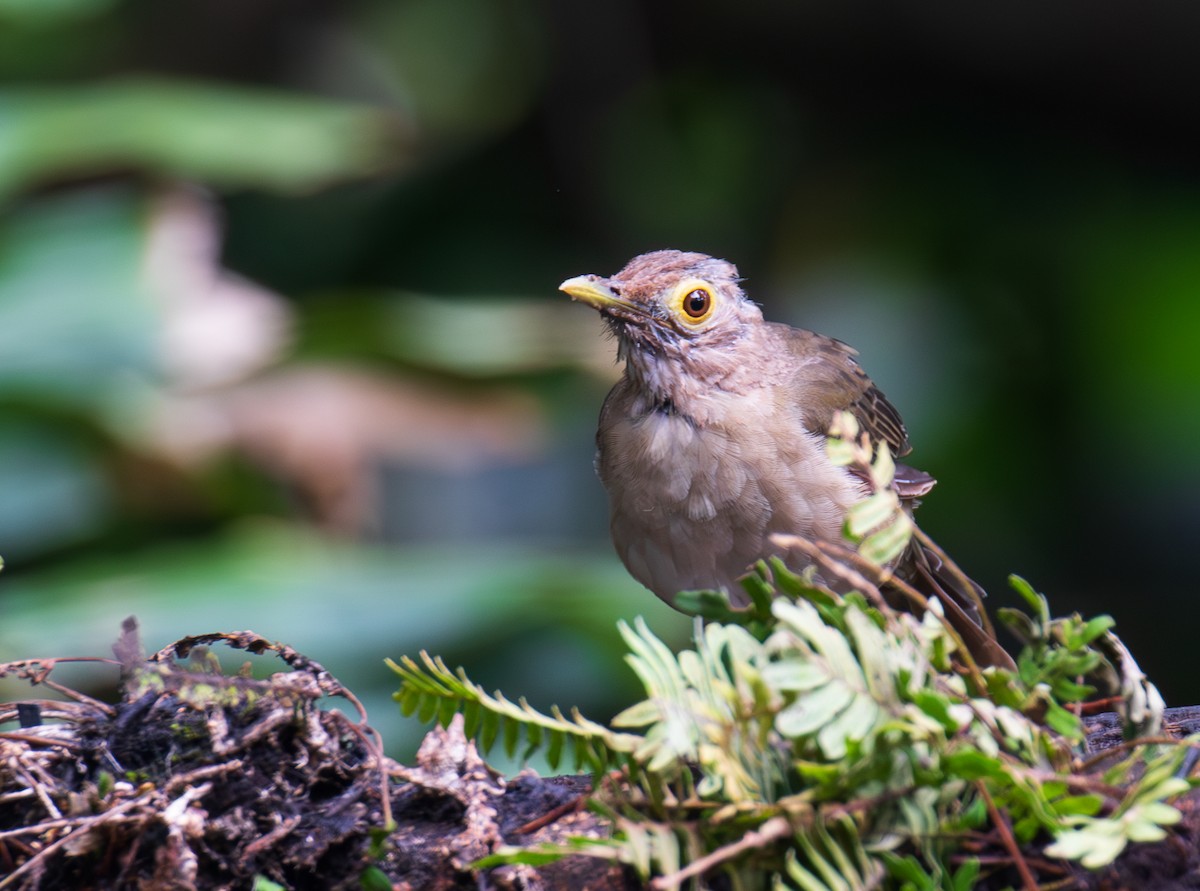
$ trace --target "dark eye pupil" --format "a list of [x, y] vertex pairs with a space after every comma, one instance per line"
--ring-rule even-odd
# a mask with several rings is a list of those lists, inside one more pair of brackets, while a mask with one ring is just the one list
[[707, 311], [710, 300], [710, 296], [705, 290], [697, 289], [689, 293], [684, 301], [685, 312], [693, 318], [697, 318], [703, 315]]

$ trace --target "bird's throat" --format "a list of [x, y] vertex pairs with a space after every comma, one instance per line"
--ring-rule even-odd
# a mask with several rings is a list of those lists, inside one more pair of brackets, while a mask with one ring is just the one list
[[760, 384], [737, 360], [736, 350], [691, 349], [688, 343], [671, 344], [667, 349], [647, 349], [638, 343], [622, 340], [619, 355], [625, 362], [625, 376], [636, 397], [634, 409], [639, 414], [665, 414], [684, 419], [699, 427], [724, 424], [729, 412], [736, 412], [737, 405], [747, 400], [754, 401]]
[[680, 360], [650, 354], [635, 346], [623, 344], [623, 357], [625, 361], [625, 375], [637, 397], [634, 408], [636, 413], [642, 415], [658, 414], [682, 418], [695, 422], [694, 410], [701, 407], [700, 390], [695, 379], [682, 372]]

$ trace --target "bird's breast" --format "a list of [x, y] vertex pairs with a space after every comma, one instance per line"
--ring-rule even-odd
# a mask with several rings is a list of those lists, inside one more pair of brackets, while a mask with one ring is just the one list
[[668, 603], [679, 590], [722, 587], [736, 595], [741, 590], [735, 582], [756, 560], [771, 555], [770, 534], [789, 533], [811, 538], [837, 538], [847, 507], [861, 496], [857, 482], [843, 469], [831, 464], [825, 454], [823, 438], [811, 435], [799, 424], [748, 405], [739, 423], [698, 424], [679, 412], [666, 411], [634, 412], [606, 411], [598, 437], [597, 470], [609, 494], [613, 543], [632, 574]]

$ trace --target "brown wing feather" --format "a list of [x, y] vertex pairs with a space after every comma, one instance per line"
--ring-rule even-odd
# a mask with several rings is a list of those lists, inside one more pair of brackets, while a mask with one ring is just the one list
[[[797, 366], [792, 378], [794, 396], [803, 409], [805, 427], [811, 432], [826, 435], [836, 411], [850, 410], [873, 442], [886, 442], [898, 458], [911, 451], [907, 432], [899, 413], [854, 360], [857, 351], [842, 342], [808, 331], [776, 324], [777, 332]], [[983, 588], [967, 577], [947, 569], [938, 555], [915, 540], [896, 563], [895, 572], [926, 596], [937, 596], [949, 621], [956, 628], [976, 660], [985, 665], [1013, 666], [1011, 659], [995, 639], [982, 607]], [[893, 484], [901, 498], [915, 508], [917, 499], [933, 488], [935, 481], [929, 474], [898, 463]], [[902, 590], [893, 591], [904, 600]]]
[[896, 457], [902, 457], [911, 451], [907, 432], [899, 412], [873, 383], [855, 360], [856, 350], [841, 341], [803, 329], [795, 329], [785, 325], [772, 325], [784, 339], [790, 353], [798, 362], [795, 383], [797, 394], [805, 410], [805, 426], [813, 433], [827, 434], [836, 411], [850, 411], [873, 442], [887, 442]]

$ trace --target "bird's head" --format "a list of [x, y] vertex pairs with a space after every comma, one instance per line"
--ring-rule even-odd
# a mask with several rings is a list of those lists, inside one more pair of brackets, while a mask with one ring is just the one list
[[663, 249], [636, 257], [614, 276], [581, 275], [561, 283], [560, 290], [600, 311], [620, 341], [622, 356], [636, 361], [636, 356], [683, 360], [692, 365], [731, 351], [730, 347], [742, 339], [749, 327], [762, 322], [761, 310], [742, 293], [735, 265], [703, 254]]

